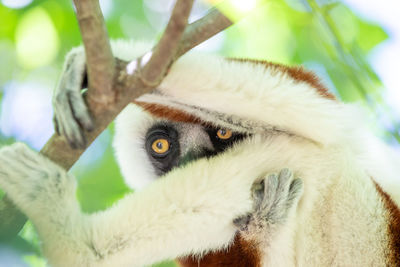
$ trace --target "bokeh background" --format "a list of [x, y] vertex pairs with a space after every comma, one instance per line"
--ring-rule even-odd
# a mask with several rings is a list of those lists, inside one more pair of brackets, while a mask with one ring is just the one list
[[[345, 102], [355, 102], [364, 107], [366, 116], [370, 118], [372, 131], [394, 147], [400, 149], [400, 21], [398, 17], [400, 10], [400, 2], [391, 0], [347, 0], [339, 1], [317, 0], [268, 0], [254, 8], [261, 1], [251, 0], [232, 0], [224, 12], [235, 20], [238, 14], [248, 15], [232, 27], [214, 37], [196, 49], [231, 57], [240, 57], [264, 59], [285, 64], [301, 64], [317, 73], [332, 92]], [[38, 151], [53, 133], [51, 97], [59, 76], [65, 54], [73, 47], [82, 43], [71, 0], [0, 0], [0, 145], [22, 140]], [[89, 148], [72, 170], [79, 181], [78, 197], [85, 212], [92, 212], [106, 208], [130, 191], [124, 184], [114, 159], [111, 143], [114, 128], [112, 124]], [[174, 0], [100, 0], [110, 38], [156, 40], [165, 28]], [[37, 235], [32, 225], [28, 223], [13, 243], [0, 245], [0, 266], [46, 266], [46, 262], [41, 255]], [[220, 1], [197, 0], [190, 21], [198, 19], [211, 7]], [[174, 266], [172, 262], [165, 262], [161, 266]]]

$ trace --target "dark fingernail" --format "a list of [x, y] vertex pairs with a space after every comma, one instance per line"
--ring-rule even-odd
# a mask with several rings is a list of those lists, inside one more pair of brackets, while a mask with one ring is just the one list
[[86, 141], [84, 140], [77, 142], [75, 144], [76, 147], [74, 148], [79, 149], [84, 149], [86, 146]]
[[91, 120], [89, 124], [88, 122], [85, 126], [85, 129], [90, 132], [94, 130], [95, 126], [94, 128], [94, 124]]
[[290, 185], [289, 190], [290, 191], [294, 190], [298, 188], [302, 188], [303, 187], [303, 183], [301, 179], [297, 178], [298, 179], [294, 179]]
[[54, 118], [53, 117], [53, 122], [55, 133], [58, 135], [60, 135], [58, 123], [56, 119]]
[[75, 142], [68, 140], [68, 142], [69, 146], [73, 149], [76, 149], [77, 147], [75, 143]]
[[243, 229], [249, 224], [251, 216], [250, 214], [234, 219], [234, 221], [233, 222], [235, 226], [240, 227], [238, 228]]

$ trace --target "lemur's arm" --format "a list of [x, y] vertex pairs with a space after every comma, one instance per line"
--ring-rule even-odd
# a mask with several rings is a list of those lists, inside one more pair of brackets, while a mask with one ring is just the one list
[[30, 218], [36, 227], [43, 242], [45, 256], [55, 266], [140, 266], [166, 259], [170, 259], [190, 253], [198, 253], [228, 245], [236, 230], [232, 220], [251, 209], [250, 191], [251, 185], [261, 170], [255, 171], [241, 170], [226, 171], [232, 169], [221, 157], [212, 162], [201, 160], [188, 168], [181, 168], [158, 180], [143, 191], [128, 195], [108, 210], [90, 215], [82, 214], [75, 196], [75, 179], [54, 163], [31, 150], [23, 144], [18, 143], [0, 150], [0, 186], [23, 212]]
[[[89, 215], [82, 214], [75, 196], [76, 180], [61, 168], [42, 156], [32, 151], [25, 145], [18, 143], [0, 150], [0, 186], [16, 204], [32, 221], [36, 227], [43, 242], [44, 253], [53, 266], [140, 266], [154, 263], [161, 260], [170, 259], [189, 254], [194, 254], [227, 246], [237, 230], [232, 220], [251, 210], [252, 202], [249, 194], [253, 181], [266, 171], [262, 168], [263, 160], [253, 159], [255, 168], [251, 170], [237, 164], [233, 166], [222, 157], [217, 157], [211, 160], [203, 159], [193, 164], [177, 170], [158, 180], [142, 191], [126, 196], [116, 204], [107, 210]], [[256, 207], [261, 205], [263, 210], [272, 212], [263, 212], [258, 208], [254, 209], [268, 222], [283, 221], [287, 210], [297, 197], [297, 182], [285, 182], [284, 190], [279, 186], [263, 192], [277, 191], [262, 198], [275, 204], [269, 205], [256, 197]], [[248, 160], [249, 153], [240, 153], [239, 147], [234, 156], [237, 163]]]

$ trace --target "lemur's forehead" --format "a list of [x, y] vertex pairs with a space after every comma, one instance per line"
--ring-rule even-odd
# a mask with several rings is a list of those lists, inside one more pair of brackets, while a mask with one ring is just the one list
[[139, 106], [141, 107], [152, 115], [157, 118], [163, 119], [175, 122], [189, 123], [198, 124], [206, 124], [200, 118], [181, 110], [163, 105], [162, 104], [150, 103], [135, 101], [134, 103]]
[[177, 103], [173, 106], [159, 103], [136, 101], [134, 103], [142, 108], [156, 118], [173, 122], [197, 125], [204, 127], [216, 127], [227, 128], [234, 131], [243, 133], [252, 134], [258, 132], [263, 132], [270, 129], [266, 129], [265, 126], [252, 121], [230, 115], [220, 113], [198, 107]]

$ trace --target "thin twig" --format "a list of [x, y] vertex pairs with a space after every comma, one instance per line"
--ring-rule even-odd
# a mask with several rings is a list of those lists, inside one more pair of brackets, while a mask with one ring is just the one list
[[213, 8], [203, 17], [196, 21], [190, 24], [186, 28], [178, 50], [175, 57], [179, 57], [191, 49], [220, 32], [227, 28], [234, 23], [216, 8]]
[[149, 84], [155, 87], [161, 82], [164, 77], [167, 70], [173, 62], [183, 34], [188, 22], [188, 18], [193, 4], [193, 0], [177, 0], [170, 19], [165, 31], [155, 48], [153, 49], [151, 57], [140, 72], [141, 78], [147, 84]]

